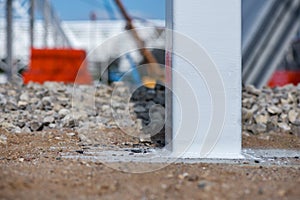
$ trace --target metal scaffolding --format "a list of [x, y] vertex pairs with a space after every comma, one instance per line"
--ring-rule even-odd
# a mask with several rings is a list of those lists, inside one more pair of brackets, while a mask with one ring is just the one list
[[44, 22], [44, 47], [46, 48], [50, 47], [48, 42], [51, 35], [53, 39], [55, 47], [70, 47], [72, 46], [67, 36], [61, 26], [60, 20], [59, 19], [49, 0], [7, 0], [0, 6], [4, 6], [6, 11], [5, 13], [6, 25], [6, 57], [4, 61], [4, 70], [6, 73], [9, 81], [13, 81], [14, 77], [16, 77], [18, 73], [18, 68], [14, 62], [13, 42], [14, 40], [13, 28], [14, 22], [14, 17], [17, 17], [28, 20], [29, 25], [29, 39], [30, 47], [34, 47], [35, 43], [34, 28], [35, 30], [35, 15], [36, 11], [39, 11], [43, 18]]

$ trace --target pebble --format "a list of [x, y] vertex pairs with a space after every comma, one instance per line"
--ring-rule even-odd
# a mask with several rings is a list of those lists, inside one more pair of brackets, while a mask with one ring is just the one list
[[37, 121], [31, 121], [29, 124], [30, 129], [33, 131], [41, 131], [43, 128], [43, 124]]
[[178, 175], [178, 178], [182, 180], [189, 176], [189, 174], [185, 172], [185, 173]]
[[0, 135], [0, 144], [6, 145], [7, 143], [7, 137], [4, 135]]
[[167, 190], [169, 188], [168, 185], [164, 184], [161, 184], [161, 188], [164, 190]]
[[283, 111], [281, 109], [273, 105], [271, 107], [270, 105], [267, 109], [270, 114], [272, 114], [272, 115], [281, 113]]
[[52, 98], [49, 96], [44, 97], [42, 99], [42, 103], [44, 106], [48, 106], [52, 105]]
[[286, 123], [278, 123], [279, 128], [283, 131], [285, 132], [289, 132], [291, 129], [291, 127]]
[[76, 120], [69, 114], [65, 116], [61, 121], [61, 123], [62, 127], [67, 128], [74, 128], [76, 125]]
[[255, 115], [255, 120], [257, 124], [267, 124], [267, 123], [269, 119], [270, 118], [266, 115], [257, 115], [256, 117]]
[[84, 152], [83, 150], [77, 150], [74, 152], [81, 154], [85, 153]]
[[84, 142], [88, 142], [90, 140], [83, 134], [79, 134], [78, 136], [80, 140], [80, 141]]
[[17, 108], [24, 109], [25, 109], [28, 104], [28, 102], [24, 101], [19, 101], [17, 106], [19, 107]]
[[281, 189], [278, 191], [278, 195], [281, 197], [282, 197], [286, 196], [287, 192], [286, 190]]
[[7, 104], [7, 100], [4, 95], [3, 96], [0, 92], [0, 106], [5, 106]]
[[245, 88], [245, 89], [248, 93], [253, 95], [258, 96], [261, 94], [261, 91], [253, 86], [254, 85], [247, 85]]
[[43, 123], [46, 125], [48, 125], [56, 120], [54, 118], [53, 116], [48, 116], [43, 119]]
[[74, 132], [69, 132], [71, 133], [66, 133], [67, 136], [72, 137], [76, 135]]
[[199, 181], [197, 185], [199, 189], [203, 189], [207, 191], [210, 191], [211, 189], [212, 183], [208, 181], [204, 180], [200, 180], [202, 181]]
[[64, 108], [60, 110], [59, 110], [58, 114], [60, 119], [64, 118], [66, 115], [70, 114], [70, 111], [68, 109], [64, 109]]
[[138, 113], [142, 113], [146, 111], [146, 109], [145, 108], [141, 106], [138, 106], [134, 108], [134, 111]]
[[300, 117], [299, 112], [298, 114], [295, 110], [291, 110], [290, 112], [289, 110], [288, 116], [289, 122], [296, 125], [300, 126]]
[[187, 178], [188, 181], [194, 182], [198, 180], [200, 178], [196, 175], [189, 175]]
[[30, 101], [29, 100], [29, 96], [27, 92], [25, 92], [20, 95], [20, 100], [26, 102]]

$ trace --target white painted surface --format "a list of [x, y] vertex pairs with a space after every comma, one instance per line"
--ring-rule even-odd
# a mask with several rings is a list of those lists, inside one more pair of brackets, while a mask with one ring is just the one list
[[[189, 44], [190, 49], [183, 47], [180, 41], [180, 37], [173, 34], [173, 40], [167, 39], [167, 41], [172, 41], [172, 44], [167, 44], [167, 48], [173, 48], [172, 65], [172, 69], [177, 71], [172, 73], [173, 106], [173, 115], [172, 147], [174, 156], [184, 157], [237, 158], [241, 157], [241, 42], [241, 0], [228, 0], [224, 1], [220, 0], [173, 0], [173, 13], [168, 11], [167, 18], [167, 27], [173, 27], [173, 30], [190, 38], [203, 50], [197, 55], [198, 51], [200, 52], [194, 44]], [[224, 125], [218, 137], [212, 136], [221, 122], [222, 110], [222, 105], [225, 105], [224, 116]], [[224, 89], [215, 92], [215, 88], [220, 88], [222, 81]], [[198, 56], [197, 62], [191, 60]], [[179, 54], [186, 52], [188, 56], [181, 55]], [[167, 10], [172, 9], [169, 3]], [[220, 75], [220, 80], [218, 80], [218, 72]], [[208, 151], [206, 143], [210, 148]], [[212, 76], [215, 76], [215, 82]], [[191, 61], [195, 66], [190, 63]]]

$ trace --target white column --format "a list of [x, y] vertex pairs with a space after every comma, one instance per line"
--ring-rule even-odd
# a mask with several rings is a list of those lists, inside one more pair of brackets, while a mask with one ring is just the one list
[[175, 156], [186, 158], [241, 158], [241, 150], [241, 0], [167, 0], [167, 27], [173, 29], [172, 34], [167, 34], [167, 49], [172, 51], [172, 56], [167, 54], [167, 62], [171, 63], [172, 71], [167, 71], [167, 76], [172, 77], [170, 83], [174, 94], [170, 96], [173, 104], [166, 109], [172, 109], [172, 127], [167, 134], [167, 141], [171, 140], [172, 151]]

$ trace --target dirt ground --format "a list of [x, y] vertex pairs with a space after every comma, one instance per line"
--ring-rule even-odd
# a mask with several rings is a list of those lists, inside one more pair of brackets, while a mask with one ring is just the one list
[[[73, 134], [69, 131], [57, 131], [28, 134], [12, 134], [0, 129], [0, 135], [5, 136], [7, 140], [1, 140], [0, 147], [0, 199], [296, 199], [300, 199], [300, 165], [284, 166], [268, 166], [240, 164], [172, 164], [162, 169], [150, 173], [138, 174], [126, 173], [114, 170], [99, 162], [89, 162], [85, 160], [63, 158], [62, 154], [76, 151], [80, 154], [83, 147], [77, 134]], [[248, 148], [279, 148], [300, 150], [300, 140], [297, 136], [285, 134], [272, 134], [259, 136], [243, 135], [243, 147]], [[97, 142], [120, 146], [137, 145], [135, 140], [129, 139], [126, 143], [126, 137], [117, 131], [101, 134], [108, 134], [107, 140]]]

